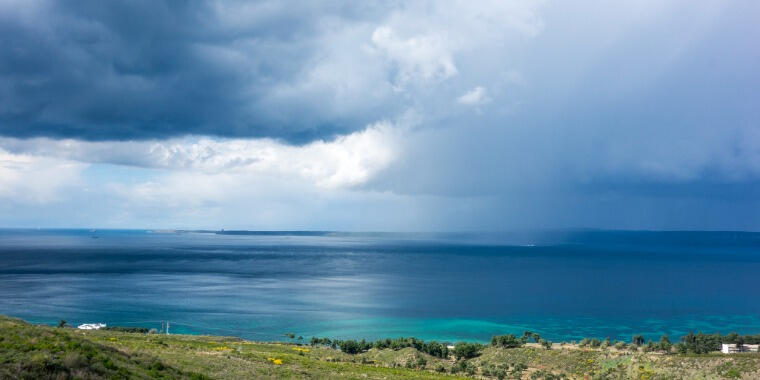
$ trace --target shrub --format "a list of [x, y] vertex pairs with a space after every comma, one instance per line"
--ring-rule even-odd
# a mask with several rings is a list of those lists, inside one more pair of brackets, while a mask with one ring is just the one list
[[682, 343], [686, 346], [686, 351], [699, 354], [706, 353], [719, 350], [723, 339], [720, 334], [705, 334], [701, 333], [695, 334], [691, 333], [681, 338]]
[[548, 350], [552, 348], [552, 342], [544, 339], [543, 338], [540, 342], [543, 347]]
[[149, 332], [149, 328], [139, 327], [130, 327], [112, 326], [108, 326], [101, 329], [105, 330], [122, 332], [133, 333], [142, 333], [144, 334]]
[[467, 359], [472, 358], [478, 356], [482, 348], [482, 345], [475, 343], [460, 342], [455, 345], [454, 354], [457, 359]]
[[401, 337], [396, 339], [382, 339], [368, 345], [367, 349], [371, 348], [384, 349], [390, 348], [396, 350], [408, 347], [412, 347], [420, 351], [439, 358], [447, 358], [449, 355], [449, 351], [445, 344], [439, 343], [434, 341], [430, 342], [425, 342], [422, 340], [411, 337], [409, 338], [405, 338]]
[[313, 346], [322, 345], [329, 346], [333, 346], [333, 341], [327, 338], [322, 338], [312, 337], [310, 340], [310, 344]]
[[667, 352], [669, 352], [672, 346], [672, 344], [670, 340], [669, 339], [668, 335], [663, 335], [660, 340], [659, 344], [658, 345], [660, 350]]
[[344, 341], [340, 341], [339, 346], [341, 351], [342, 351], [348, 354], [356, 354], [360, 352], [360, 344], [353, 340], [346, 340]]
[[504, 348], [514, 348], [519, 347], [523, 345], [523, 340], [518, 339], [515, 335], [511, 334], [506, 335], [494, 336], [491, 339], [491, 345]]

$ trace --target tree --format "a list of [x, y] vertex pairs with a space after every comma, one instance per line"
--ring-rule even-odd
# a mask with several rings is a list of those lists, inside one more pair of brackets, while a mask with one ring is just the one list
[[514, 348], [522, 346], [524, 340], [518, 339], [514, 334], [507, 334], [509, 335], [493, 336], [491, 342], [492, 346], [496, 346], [504, 348]]
[[475, 357], [479, 355], [481, 348], [482, 350], [482, 345], [475, 343], [460, 342], [455, 345], [454, 354], [457, 359], [467, 359]]
[[345, 341], [341, 341], [339, 344], [340, 350], [348, 354], [356, 354], [360, 352], [360, 344], [353, 340], [347, 340]]
[[667, 334], [666, 334], [661, 337], [661, 338], [659, 342], [659, 349], [666, 352], [669, 352], [672, 346], [672, 344]]
[[742, 336], [735, 332], [731, 332], [725, 337], [724, 341], [730, 343], [736, 344], [737, 349], [741, 350], [742, 347], [745, 342], [744, 336]]
[[58, 323], [57, 327], [60, 328], [62, 328], [66, 326], [67, 325], [67, 321], [65, 320], [60, 320]]
[[643, 345], [645, 343], [645, 339], [643, 335], [639, 334], [638, 335], [634, 335], [632, 339], [632, 344], [639, 346]]
[[682, 337], [681, 340], [687, 351], [692, 353], [701, 354], [719, 350], [721, 342], [725, 339], [719, 334], [705, 334], [700, 332], [696, 334], [690, 332], [688, 335]]

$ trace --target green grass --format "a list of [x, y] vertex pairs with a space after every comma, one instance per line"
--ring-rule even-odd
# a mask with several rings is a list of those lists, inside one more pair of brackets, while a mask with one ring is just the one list
[[419, 352], [413, 348], [372, 350], [356, 355], [349, 355], [327, 347], [313, 347], [279, 343], [252, 342], [230, 337], [180, 335], [155, 335], [114, 331], [88, 331], [27, 324], [20, 320], [0, 316], [0, 378], [45, 379], [117, 379], [121, 378], [234, 379], [254, 378], [261, 379], [301, 378], [320, 379], [451, 379], [459, 378], [564, 379], [760, 379], [760, 354], [723, 355], [718, 353], [703, 355], [679, 355], [608, 349], [578, 348], [570, 345], [549, 350], [537, 347], [505, 348], [486, 347], [478, 357], [458, 362], [452, 358], [442, 359]]

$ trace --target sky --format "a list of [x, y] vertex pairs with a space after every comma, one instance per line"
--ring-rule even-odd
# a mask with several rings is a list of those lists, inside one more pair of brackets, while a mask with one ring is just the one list
[[390, 231], [464, 231], [572, 228], [672, 230], [760, 230], [760, 22], [760, 2], [748, 0], [485, 1], [108, 1], [0, 0], [0, 227], [50, 227]]

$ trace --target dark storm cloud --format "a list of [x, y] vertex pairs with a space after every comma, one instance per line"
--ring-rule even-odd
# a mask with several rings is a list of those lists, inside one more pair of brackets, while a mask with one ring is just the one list
[[382, 10], [363, 5], [320, 4], [319, 10], [308, 3], [296, 2], [219, 2], [147, 1], [74, 1], [5, 3], [0, 18], [0, 135], [16, 137], [40, 136], [100, 140], [159, 138], [189, 134], [280, 138], [292, 142], [302, 142], [359, 129], [378, 115], [371, 112], [327, 109], [312, 105], [331, 94], [318, 91], [277, 98], [272, 95], [281, 86], [297, 81], [319, 52], [318, 38], [326, 20], [349, 20], [356, 23], [371, 15], [383, 14]]
[[[70, 221], [69, 210], [87, 209], [95, 198], [81, 192], [89, 185], [75, 181], [78, 173], [102, 192], [101, 208], [114, 216], [111, 226], [182, 225], [215, 228], [236, 219], [240, 228], [251, 228], [251, 214], [262, 217], [260, 227], [436, 230], [574, 227], [681, 229], [760, 229], [760, 50], [753, 36], [760, 35], [760, 2], [736, 0], [694, 2], [689, 0], [600, 2], [482, 1], [345, 2], [54, 2], [30, 0], [0, 0], [0, 198], [0, 208], [21, 198], [23, 205], [0, 212], [10, 225], [37, 201], [40, 225], [52, 219], [46, 206], [61, 199], [70, 203], [56, 212], [62, 226]], [[272, 137], [292, 144], [343, 135], [335, 140], [296, 147], [278, 141], [175, 136], [190, 134], [235, 137]], [[260, 156], [269, 159], [271, 171], [245, 171]], [[89, 224], [98, 225], [107, 212], [91, 209]], [[134, 167], [118, 175], [114, 165]], [[79, 140], [141, 140], [84, 142]]]

